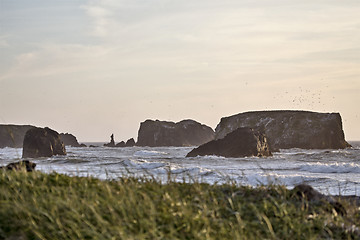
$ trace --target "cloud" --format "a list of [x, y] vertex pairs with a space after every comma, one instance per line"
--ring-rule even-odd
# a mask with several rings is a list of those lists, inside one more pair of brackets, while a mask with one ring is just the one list
[[[4, 103], [13, 92], [19, 94], [14, 99], [23, 99], [24, 92], [16, 89], [20, 86], [34, 92], [39, 88], [48, 90], [57, 89], [55, 96], [62, 97], [60, 91], [66, 92], [67, 97], [65, 105], [86, 112], [89, 120], [96, 115], [104, 119], [114, 119], [114, 127], [119, 125], [125, 115], [135, 124], [149, 116], [181, 119], [185, 116], [216, 122], [216, 118], [241, 111], [271, 108], [302, 108], [293, 105], [292, 98], [272, 101], [272, 97], [285, 92], [297, 94], [298, 86], [315, 91], [323, 88], [325, 84], [331, 85], [327, 91], [339, 89], [339, 83], [348, 86], [359, 77], [359, 49], [358, 45], [360, 20], [357, 16], [360, 8], [359, 1], [340, 2], [333, 0], [306, 1], [266, 0], [253, 1], [249, 0], [237, 1], [201, 0], [197, 1], [167, 0], [92, 0], [79, 7], [83, 14], [75, 14], [74, 28], [79, 35], [75, 40], [72, 33], [56, 28], [46, 22], [42, 27], [59, 31], [53, 38], [46, 34], [33, 34], [37, 27], [30, 24], [28, 29], [17, 29], [17, 42], [6, 36], [0, 36], [0, 47], [11, 45], [11, 57], [3, 56], [7, 65], [0, 75]], [[332, 97], [326, 105], [326, 109], [334, 110]], [[338, 99], [347, 97], [345, 90], [336, 94]], [[16, 109], [20, 101], [15, 101], [8, 109]], [[45, 105], [39, 93], [36, 104]], [[121, 107], [114, 114], [113, 103]], [[91, 113], [96, 108], [101, 114]], [[31, 42], [25, 33], [31, 33]], [[69, 40], [61, 41], [62, 37]], [[217, 106], [210, 110], [211, 105]]]
[[[42, 75], [76, 71], [84, 73], [84, 78], [92, 78], [106, 76], [111, 78], [128, 79], [150, 85], [150, 81], [170, 86], [179, 80], [181, 85], [196, 81], [202, 84], [215, 82], [220, 79], [225, 83], [231, 85], [242, 79], [250, 80], [260, 86], [267, 82], [266, 86], [271, 86], [272, 81], [298, 82], [301, 78], [304, 84], [313, 82], [312, 77], [317, 78], [326, 71], [328, 75], [335, 72], [335, 66], [338, 59], [342, 61], [343, 72], [347, 74], [355, 69], [347, 64], [352, 59], [356, 59], [358, 34], [352, 30], [359, 23], [351, 21], [357, 13], [356, 9], [342, 8], [329, 4], [319, 8], [319, 4], [299, 1], [291, 3], [284, 1], [272, 1], [260, 6], [250, 1], [229, 1], [225, 3], [213, 0], [194, 2], [154, 0], [150, 1], [127, 0], [119, 1], [112, 0], [102, 1], [94, 0], [82, 7], [93, 24], [93, 34], [101, 39], [100, 45], [47, 45], [39, 52], [32, 52], [34, 59], [27, 59], [26, 55], [18, 57], [18, 68], [14, 68], [11, 74], [22, 74], [21, 69], [29, 69], [30, 73]], [[26, 65], [38, 61], [36, 72]], [[342, 72], [337, 71], [336, 76]]]
[[[30, 75], [47, 76], [63, 72], [93, 72], [85, 76], [103, 75], [124, 76], [138, 79], [147, 75], [147, 79], [166, 82], [163, 78], [178, 79], [182, 77], [188, 81], [206, 79], [213, 82], [215, 78], [220, 78], [227, 82], [232, 83], [236, 77], [243, 76], [257, 80], [267, 75], [288, 77], [296, 69], [305, 69], [312, 62], [317, 64], [306, 69], [312, 73], [314, 68], [331, 69], [334, 64], [331, 60], [341, 59], [345, 62], [356, 58], [358, 33], [352, 30], [360, 23], [351, 21], [357, 13], [357, 8], [337, 8], [333, 5], [324, 5], [319, 11], [317, 4], [300, 1], [290, 3], [286, 1], [262, 1], [263, 5], [256, 4], [251, 1], [231, 1], [221, 2], [213, 0], [191, 2], [156, 0], [149, 1], [131, 0], [92, 0], [81, 7], [91, 19], [94, 36], [102, 38], [100, 42], [93, 40], [89, 45], [75, 44], [40, 43], [37, 47], [18, 56], [16, 60], [16, 65], [8, 71], [7, 78], [26, 73]], [[140, 68], [143, 75], [138, 73]], [[300, 62], [305, 65], [299, 67]], [[295, 5], [299, 8], [292, 9]], [[316, 14], [312, 9], [317, 9]]]
[[105, 57], [110, 50], [106, 47], [94, 45], [66, 44], [39, 44], [37, 48], [27, 52], [19, 54], [15, 59], [12, 67], [10, 68], [0, 76], [0, 81], [9, 80], [9, 81], [18, 79], [18, 80], [42, 78], [46, 77], [50, 78], [76, 72], [81, 73], [89, 71], [89, 69], [96, 69], [96, 67], [102, 65], [98, 63], [103, 62]]

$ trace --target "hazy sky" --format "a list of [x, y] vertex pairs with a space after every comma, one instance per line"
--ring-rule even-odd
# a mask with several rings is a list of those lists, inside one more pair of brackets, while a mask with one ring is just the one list
[[48, 126], [60, 132], [70, 132], [77, 136], [79, 141], [108, 141], [112, 132], [117, 142], [132, 137], [136, 138], [140, 122], [149, 119], [177, 121], [190, 118], [215, 128], [221, 117], [252, 110], [293, 109], [341, 113], [347, 140], [360, 140], [360, 71], [360, 0], [196, 0], [192, 1], [176, 0], [30, 0], [0, 0], [0, 122], [41, 126]]

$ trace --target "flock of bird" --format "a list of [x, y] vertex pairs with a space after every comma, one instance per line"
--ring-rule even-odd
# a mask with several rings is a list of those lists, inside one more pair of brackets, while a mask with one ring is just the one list
[[[274, 99], [278, 99], [282, 101], [285, 101], [289, 103], [295, 107], [299, 107], [303, 108], [308, 107], [313, 109], [315, 108], [324, 107], [329, 104], [328, 103], [329, 99], [325, 96], [321, 90], [316, 90], [304, 89], [300, 87], [295, 91], [285, 91], [273, 97]], [[335, 97], [330, 97], [334, 100], [335, 100]]]

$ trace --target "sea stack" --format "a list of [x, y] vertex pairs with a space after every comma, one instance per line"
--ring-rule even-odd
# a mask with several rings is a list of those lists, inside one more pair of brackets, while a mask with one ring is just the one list
[[66, 155], [65, 147], [59, 136], [58, 132], [46, 127], [47, 128], [33, 128], [27, 131], [24, 138], [23, 147], [23, 153], [22, 157], [25, 158], [49, 157], [56, 155]]
[[109, 137], [111, 138], [109, 143], [105, 144], [104, 145], [104, 146], [109, 147], [115, 147], [116, 145], [115, 146], [114, 134], [113, 134]]
[[213, 129], [205, 125], [199, 123], [193, 120], [184, 120], [176, 123], [172, 122], [155, 120], [146, 120], [140, 124], [140, 128], [138, 132], [138, 137], [137, 146], [147, 146], [151, 147], [168, 146], [198, 146], [207, 142], [213, 140], [215, 135]]
[[255, 112], [247, 112], [227, 117], [222, 118], [215, 130], [215, 138], [218, 139], [224, 138], [227, 134], [241, 127], [247, 127], [261, 129], [267, 137], [271, 152], [280, 149], [298, 148], [307, 149], [343, 149], [351, 146], [345, 140], [340, 113], [321, 113], [305, 111], [257, 111]]

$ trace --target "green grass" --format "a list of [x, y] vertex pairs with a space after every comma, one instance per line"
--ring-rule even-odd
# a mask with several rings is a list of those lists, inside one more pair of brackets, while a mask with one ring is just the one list
[[297, 197], [283, 186], [273, 186], [252, 188], [234, 184], [214, 185], [199, 183], [177, 183], [171, 180], [166, 183], [161, 183], [153, 179], [127, 177], [114, 181], [103, 181], [88, 177], [71, 177], [54, 173], [53, 174], [0, 171], [0, 239], [360, 239], [359, 232], [353, 229], [360, 224], [360, 209], [350, 202], [342, 202], [348, 212], [346, 216], [342, 216], [334, 211], [329, 204], [323, 203], [311, 204]]

